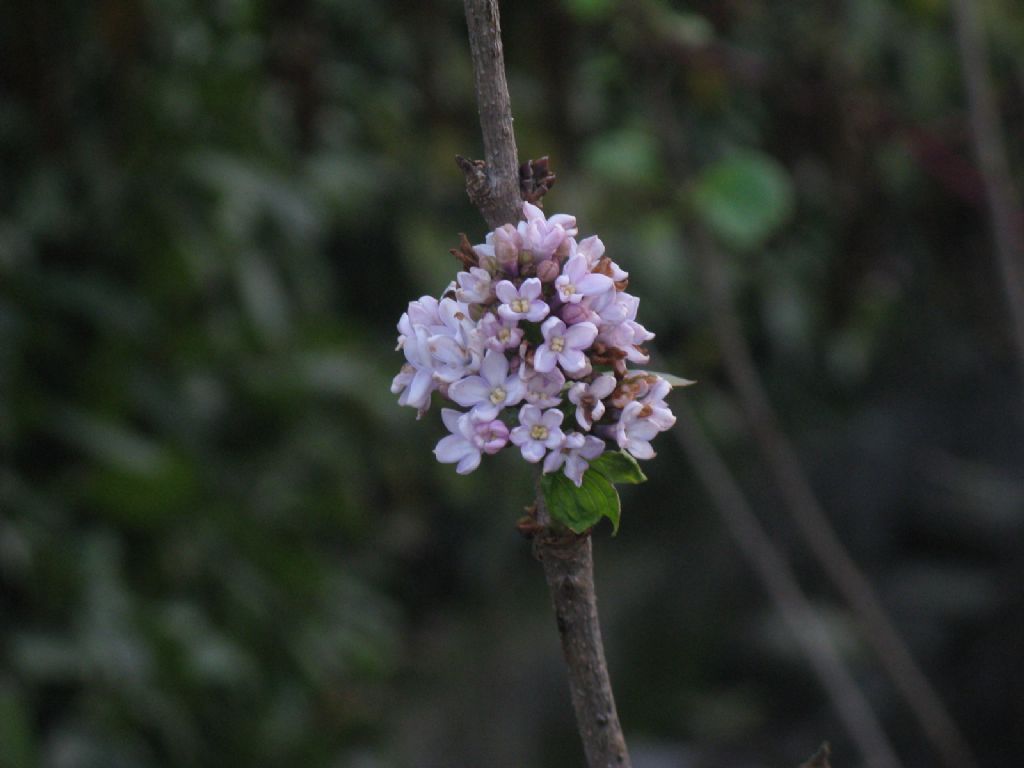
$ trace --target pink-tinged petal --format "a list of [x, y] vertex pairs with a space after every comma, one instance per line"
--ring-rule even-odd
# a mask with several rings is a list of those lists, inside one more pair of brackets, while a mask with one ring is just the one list
[[465, 475], [470, 473], [476, 469], [479, 465], [481, 460], [481, 453], [478, 451], [473, 451], [472, 453], [467, 455], [457, 464], [456, 473]]
[[487, 422], [495, 419], [500, 411], [500, 406], [495, 405], [488, 400], [477, 404], [473, 406], [472, 413], [475, 419], [481, 422]]
[[538, 322], [544, 318], [549, 314], [550, 310], [549, 306], [545, 302], [536, 301], [531, 304], [528, 312], [526, 315], [526, 319], [532, 322]]
[[495, 293], [501, 302], [508, 304], [519, 297], [518, 292], [513, 284], [507, 280], [501, 280], [495, 287]]
[[548, 220], [549, 224], [561, 226], [564, 231], [571, 236], [575, 233], [570, 230], [576, 230], [577, 226], [576, 217], [568, 214], [553, 214]]
[[542, 287], [541, 281], [536, 278], [527, 278], [521, 285], [519, 292], [520, 297], [533, 301], [541, 295]]
[[582, 484], [583, 474], [589, 467], [589, 463], [577, 455], [570, 455], [565, 462], [564, 474], [579, 488]]
[[486, 355], [482, 364], [480, 372], [482, 377], [489, 383], [492, 389], [502, 384], [508, 376], [508, 361], [504, 354], [496, 352], [489, 351]]
[[545, 221], [544, 213], [540, 208], [524, 200], [523, 205], [523, 212], [524, 216], [528, 222], [539, 221]]
[[522, 315], [513, 311], [508, 304], [501, 304], [497, 310], [498, 314], [505, 320], [516, 320], [521, 319]]
[[601, 294], [614, 289], [614, 284], [610, 277], [600, 274], [591, 273], [583, 277], [576, 284], [576, 291], [581, 294], [586, 295], [594, 295]]
[[584, 370], [588, 364], [584, 353], [578, 349], [568, 348], [559, 353], [558, 359], [566, 373], [572, 374]]
[[540, 422], [542, 414], [540, 409], [532, 405], [524, 405], [520, 410], [519, 417], [520, 423], [524, 426], [528, 428], [533, 426]]
[[604, 453], [606, 447], [604, 441], [592, 436], [586, 436], [583, 447], [579, 451], [580, 455], [589, 460], [592, 460]]
[[554, 409], [550, 409], [541, 415], [540, 423], [547, 428], [552, 431], [556, 430], [562, 423], [565, 415], [560, 411]]
[[458, 435], [450, 435], [441, 439], [435, 448], [434, 453], [438, 461], [442, 463], [455, 463], [460, 461], [469, 454], [478, 452], [466, 439]]
[[586, 238], [578, 243], [577, 253], [584, 255], [589, 265], [595, 265], [600, 258], [604, 254], [605, 246], [597, 235]]
[[542, 459], [547, 450], [543, 444], [532, 440], [522, 444], [521, 449], [522, 456], [530, 463], [536, 463]]
[[534, 370], [540, 373], [548, 373], [554, 369], [558, 359], [558, 355], [550, 350], [547, 344], [543, 344], [535, 350], [534, 361]]
[[589, 388], [589, 393], [600, 400], [605, 398], [613, 392], [617, 383], [615, 376], [610, 374], [603, 374], [596, 378]]
[[550, 429], [548, 436], [543, 442], [544, 446], [550, 449], [555, 449], [560, 448], [565, 439], [564, 433], [556, 427], [557, 428]]
[[554, 336], [561, 336], [565, 334], [566, 328], [565, 324], [558, 317], [551, 317], [542, 324], [541, 329], [544, 338], [547, 340]]
[[520, 446], [530, 441], [530, 427], [526, 426], [518, 426], [511, 430], [509, 439], [515, 445]]
[[525, 382], [516, 376], [511, 376], [506, 381], [504, 387], [506, 393], [506, 397], [503, 405], [510, 407], [518, 405], [526, 396], [527, 387]]
[[577, 254], [566, 262], [564, 269], [564, 274], [573, 284], [578, 285], [581, 280], [589, 273], [587, 262], [584, 256]]
[[556, 471], [562, 464], [565, 460], [565, 454], [561, 451], [551, 451], [544, 460], [543, 469], [543, 473], [550, 473]]
[[591, 430], [591, 420], [587, 418], [585, 409], [581, 407], [577, 407], [576, 414], [576, 418], [577, 422], [581, 428], [587, 431]]
[[458, 422], [463, 413], [454, 409], [446, 408], [442, 408], [441, 413], [442, 421], [445, 427], [452, 433], [457, 434], [459, 430]]
[[650, 443], [646, 441], [634, 439], [629, 439], [626, 444], [625, 449], [636, 458], [644, 460], [655, 457], [655, 453]]
[[577, 350], [590, 348], [598, 334], [598, 329], [593, 323], [587, 322], [583, 322], [575, 325], [565, 331], [566, 346]]
[[430, 392], [433, 378], [432, 373], [429, 369], [419, 369], [416, 373], [409, 385], [405, 393], [407, 402], [412, 405], [418, 405], [423, 404], [425, 399], [429, 399]]
[[455, 402], [465, 407], [470, 407], [483, 402], [487, 402], [492, 388], [486, 380], [479, 376], [471, 376], [462, 379], [450, 385], [448, 389], [448, 397]]

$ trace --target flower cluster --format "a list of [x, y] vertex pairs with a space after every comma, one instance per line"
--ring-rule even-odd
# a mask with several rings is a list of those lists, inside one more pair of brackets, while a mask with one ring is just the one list
[[441, 416], [450, 434], [439, 442], [434, 452], [439, 462], [456, 464], [456, 471], [466, 475], [478, 466], [483, 454], [494, 454], [512, 443], [529, 463], [543, 462], [544, 473], [562, 471], [579, 487], [590, 463], [612, 444], [641, 460], [655, 456], [650, 440], [676, 422], [664, 399], [672, 386], [657, 374], [629, 370], [627, 364], [646, 364], [649, 358], [642, 345], [654, 336], [636, 321], [639, 299], [626, 292], [629, 275], [604, 254], [604, 244], [594, 235], [578, 242], [575, 217], [559, 213], [548, 218], [535, 206], [524, 202], [524, 221], [489, 232], [485, 243], [473, 246], [466, 241], [453, 253], [465, 266], [439, 299], [424, 297], [410, 304], [398, 323], [398, 346], [407, 360], [391, 385], [401, 404], [413, 407], [422, 415], [429, 407], [434, 391], [466, 410], [442, 408]]

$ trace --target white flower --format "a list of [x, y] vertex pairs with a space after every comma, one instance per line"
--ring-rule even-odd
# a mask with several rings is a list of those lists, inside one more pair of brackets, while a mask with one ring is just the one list
[[529, 278], [524, 280], [521, 286], [517, 289], [513, 283], [507, 280], [500, 281], [495, 287], [496, 295], [502, 303], [498, 308], [498, 312], [504, 319], [523, 319], [533, 322], [538, 322], [548, 315], [550, 309], [548, 305], [541, 297], [542, 285], [538, 278]]
[[614, 282], [605, 275], [589, 272], [586, 256], [582, 254], [578, 254], [567, 260], [563, 270], [563, 274], [555, 280], [555, 286], [560, 299], [566, 303], [578, 303], [586, 296], [596, 296], [614, 290]]
[[509, 361], [502, 352], [488, 351], [480, 368], [480, 375], [467, 377], [453, 383], [448, 387], [448, 397], [460, 405], [471, 408], [479, 419], [494, 419], [503, 407], [517, 405], [525, 396], [526, 386], [516, 373], [509, 374]]
[[581, 428], [590, 432], [593, 421], [598, 420], [604, 415], [606, 408], [603, 400], [613, 392], [617, 383], [615, 376], [610, 374], [602, 374], [594, 379], [592, 383], [577, 382], [571, 386], [568, 392], [569, 401], [577, 406], [576, 413], [576, 419]]
[[602, 454], [605, 449], [604, 441], [589, 435], [585, 436], [577, 432], [572, 432], [567, 435], [559, 448], [550, 452], [545, 459], [543, 466], [543, 473], [551, 473], [564, 465], [564, 474], [579, 488], [582, 484], [583, 475], [589, 466], [589, 460], [593, 460]]
[[569, 327], [559, 318], [551, 317], [544, 322], [541, 329], [545, 342], [536, 349], [534, 359], [534, 370], [544, 373], [553, 370], [556, 364], [560, 364], [564, 371], [571, 374], [583, 370], [588, 363], [583, 351], [590, 348], [598, 333], [597, 327], [588, 322], [582, 322]]
[[510, 441], [520, 447], [522, 455], [528, 462], [535, 463], [541, 460], [547, 451], [560, 446], [564, 436], [559, 427], [564, 417], [560, 411], [553, 409], [543, 411], [532, 405], [524, 405], [519, 412], [520, 426], [516, 427], [510, 433]]
[[457, 463], [456, 471], [460, 474], [468, 474], [477, 468], [481, 460], [482, 453], [495, 454], [508, 443], [509, 432], [504, 423], [499, 420], [476, 419], [472, 413], [463, 414], [453, 409], [442, 409], [442, 420], [452, 434], [447, 436], [439, 441], [434, 452], [438, 461], [442, 463]]

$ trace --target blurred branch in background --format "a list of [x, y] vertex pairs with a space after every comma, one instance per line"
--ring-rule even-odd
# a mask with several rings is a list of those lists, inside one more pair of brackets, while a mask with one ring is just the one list
[[988, 55], [983, 26], [979, 16], [982, 10], [977, 0], [952, 0], [953, 15], [970, 117], [971, 137], [984, 182], [997, 261], [1010, 313], [1013, 337], [1016, 344], [1021, 376], [1024, 377], [1024, 213], [1021, 209], [1019, 196], [1013, 183], [988, 63]]
[[696, 231], [694, 256], [710, 308], [712, 327], [719, 344], [724, 364], [752, 433], [805, 543], [832, 583], [851, 607], [862, 627], [865, 639], [874, 649], [884, 669], [901, 692], [938, 755], [949, 768], [968, 768], [977, 764], [958, 727], [884, 610], [871, 585], [842, 542], [817, 499], [795, 449], [783, 430], [766, 392], [738, 318], [722, 262], [724, 257], [698, 223], [693, 224]]
[[820, 616], [801, 589], [794, 573], [761, 524], [729, 469], [705, 435], [692, 410], [680, 397], [675, 405], [678, 421], [673, 433], [683, 448], [689, 461], [743, 554], [757, 575], [802, 650], [849, 734], [860, 750], [866, 764], [876, 768], [896, 768], [902, 765], [872, 708], [845, 665], [830, 637]]
[[[699, 215], [690, 217], [694, 259], [709, 308], [712, 327], [727, 375], [736, 392], [748, 426], [807, 547], [840, 594], [852, 608], [863, 629], [865, 640], [874, 648], [883, 668], [901, 692], [939, 757], [950, 768], [969, 768], [978, 765], [960, 730], [884, 610], [871, 585], [842, 542], [818, 500], [812, 486], [768, 396], [742, 328], [723, 261], [725, 257], [699, 219], [702, 215], [739, 249], [754, 249], [785, 222], [793, 208], [792, 191], [784, 171], [770, 158], [736, 152], [732, 159], [719, 162], [690, 191], [689, 202]], [[686, 136], [671, 105], [659, 105], [663, 152], [679, 175], [685, 173], [687, 150], [679, 137]]]

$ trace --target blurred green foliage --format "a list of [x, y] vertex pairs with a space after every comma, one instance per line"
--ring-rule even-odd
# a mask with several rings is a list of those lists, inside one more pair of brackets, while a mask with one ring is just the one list
[[[464, 230], [477, 242], [485, 228], [466, 200], [453, 154], [481, 154], [461, 10], [453, 1], [11, 0], [0, 16], [0, 766], [557, 766], [579, 764], [578, 748], [542, 577], [512, 527], [529, 495], [530, 474], [515, 457], [496, 457], [466, 479], [435, 463], [430, 452], [441, 431], [434, 414], [417, 424], [386, 390], [400, 363], [393, 324], [409, 299], [444, 288], [455, 268], [447, 252]], [[684, 392], [783, 542], [792, 536], [727, 385], [690, 260], [701, 221], [724, 246], [743, 325], [769, 389], [832, 516], [988, 764], [1012, 764], [1020, 753], [1024, 565], [1021, 385], [989, 243], [981, 184], [971, 157], [951, 24], [944, 2], [859, 0], [844, 3], [508, 2], [502, 21], [521, 156], [551, 155], [559, 181], [546, 206], [578, 214], [582, 234], [599, 233], [642, 297], [641, 320], [658, 334], [658, 366], [701, 381]], [[826, 737], [848, 754], [849, 745], [677, 450], [666, 439], [643, 487], [624, 489], [622, 534], [598, 540], [599, 593], [621, 713], [638, 765], [793, 764]], [[878, 673], [848, 617], [794, 544], [791, 553], [910, 766], [933, 764], [899, 700]], [[1011, 0], [987, 0], [992, 62], [1015, 169], [1024, 161], [1024, 12]]]

